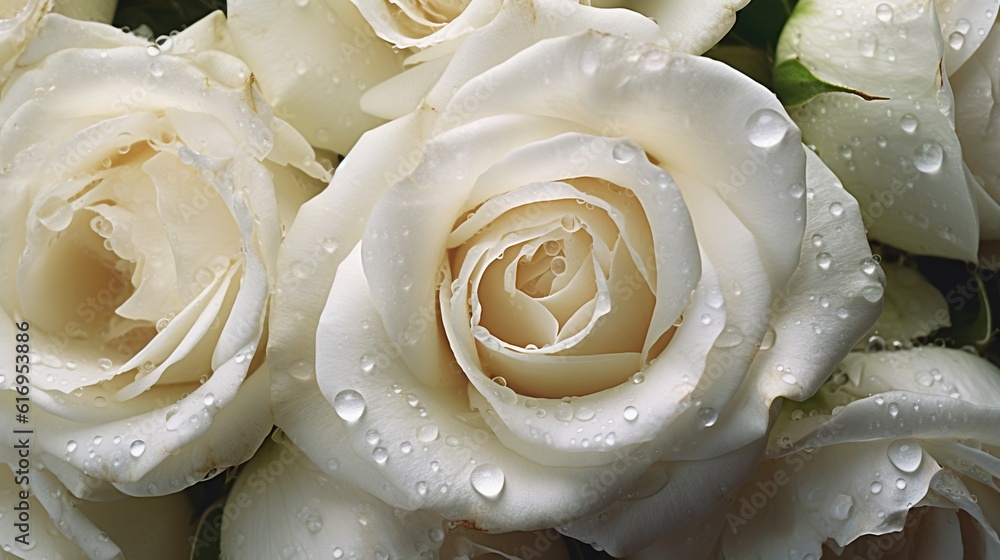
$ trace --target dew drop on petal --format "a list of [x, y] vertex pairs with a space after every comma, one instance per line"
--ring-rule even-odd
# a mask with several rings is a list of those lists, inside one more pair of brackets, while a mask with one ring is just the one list
[[359, 363], [361, 370], [365, 373], [370, 373], [373, 371], [375, 364], [375, 360], [369, 355], [364, 355], [360, 357]]
[[881, 482], [877, 481], [876, 481], [871, 484], [870, 489], [870, 490], [873, 494], [877, 494], [881, 492], [882, 488], [882, 486]]
[[959, 31], [955, 31], [949, 35], [948, 40], [949, 45], [952, 49], [956, 50], [960, 50], [964, 46], [965, 40], [965, 35]]
[[359, 419], [364, 412], [366, 404], [362, 395], [356, 391], [348, 389], [341, 391], [335, 396], [333, 405], [336, 413], [344, 420], [348, 422], [353, 422]]
[[66, 448], [68, 453], [71, 453], [77, 449], [78, 445], [76, 441], [74, 440], [68, 440]]
[[851, 496], [844, 494], [839, 494], [832, 502], [829, 509], [829, 513], [832, 518], [838, 520], [845, 520], [849, 517], [854, 504], [853, 499]]
[[133, 457], [140, 457], [144, 453], [146, 446], [145, 442], [141, 440], [134, 440], [130, 445], [129, 449], [130, 453]]
[[820, 269], [825, 270], [829, 270], [832, 263], [832, 257], [830, 253], [826, 252], [821, 252], [816, 255], [816, 262]]
[[718, 413], [715, 409], [708, 407], [699, 410], [698, 417], [701, 424], [705, 427], [711, 427], [718, 421]]
[[631, 422], [636, 420], [638, 418], [639, 412], [637, 408], [633, 406], [626, 406], [623, 412], [624, 419]]
[[899, 469], [904, 472], [911, 473], [916, 471], [919, 467], [922, 461], [923, 452], [921, 447], [914, 440], [896, 440], [888, 448], [887, 454], [890, 461]]
[[755, 146], [766, 148], [776, 145], [784, 139], [789, 129], [788, 120], [772, 109], [765, 108], [757, 111], [751, 115], [746, 124], [746, 131], [748, 139]]
[[503, 488], [505, 479], [503, 471], [496, 464], [485, 464], [477, 466], [471, 473], [470, 481], [474, 489], [483, 496], [489, 498], [493, 498], [499, 495]]
[[67, 228], [71, 223], [73, 216], [73, 209], [70, 204], [60, 197], [53, 196], [47, 199], [40, 207], [37, 214], [39, 221], [45, 227], [53, 231], [61, 231]]
[[943, 163], [944, 155], [942, 147], [937, 142], [929, 142], [921, 144], [915, 151], [913, 160], [915, 167], [922, 172], [927, 173], [934, 173], [941, 169]]
[[437, 426], [433, 424], [429, 424], [418, 427], [417, 431], [417, 438], [421, 441], [426, 443], [434, 441], [439, 436], [439, 430]]
[[387, 461], [388, 457], [388, 451], [383, 447], [377, 447], [373, 450], [372, 455], [373, 459], [379, 464], [383, 464]]
[[876, 11], [876, 16], [878, 20], [884, 23], [888, 23], [892, 20], [894, 13], [893, 7], [886, 3], [882, 3], [877, 6]]
[[878, 302], [883, 296], [884, 288], [879, 284], [875, 284], [877, 285], [868, 286], [862, 289], [861, 294], [864, 299], [872, 303]]
[[554, 413], [557, 419], [564, 422], [568, 422], [573, 419], [574, 413], [572, 406], [568, 403], [564, 402], [561, 402], [556, 405]]
[[915, 133], [918, 125], [918, 120], [914, 115], [910, 114], [905, 114], [900, 121], [900, 125], [903, 131], [909, 134]]
[[612, 150], [612, 156], [615, 161], [622, 164], [627, 163], [635, 158], [638, 152], [635, 146], [630, 143], [624, 142], [615, 145]]

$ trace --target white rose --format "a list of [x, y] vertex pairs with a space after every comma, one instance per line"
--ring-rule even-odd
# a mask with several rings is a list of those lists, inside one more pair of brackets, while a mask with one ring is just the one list
[[863, 0], [840, 2], [800, 1], [783, 31], [777, 52], [776, 85], [793, 118], [802, 128], [804, 137], [858, 199], [871, 237], [911, 252], [975, 261], [979, 239], [1000, 239], [1000, 169], [996, 153], [1000, 137], [992, 88], [1000, 75], [1000, 32], [993, 31], [1000, 2], [957, 0], [934, 2]]
[[[31, 470], [31, 492], [27, 500], [21, 500], [23, 488], [15, 483], [15, 473], [18, 469], [18, 456], [7, 448], [0, 452], [0, 514], [5, 521], [0, 527], [0, 540], [5, 558], [84, 560], [123, 560], [127, 558], [141, 558], [151, 560], [175, 560], [178, 552], [192, 537], [194, 512], [189, 497], [181, 493], [152, 498], [132, 498], [118, 495], [101, 502], [77, 500], [53, 474], [45, 470]], [[19, 527], [24, 511], [28, 514], [27, 523]]]
[[469, 36], [454, 57], [434, 104], [366, 134], [342, 163], [329, 188], [301, 209], [278, 262], [294, 273], [276, 289], [268, 348], [276, 422], [324, 472], [404, 510], [428, 510], [457, 523], [493, 532], [553, 527], [620, 556], [715, 506], [753, 470], [763, 449], [771, 408], [782, 395], [803, 399], [812, 394], [875, 319], [881, 306], [881, 272], [871, 258], [855, 203], [828, 170], [799, 142], [799, 133], [770, 92], [721, 63], [594, 31], [539, 42], [504, 62], [489, 60], [487, 48], [552, 21], [523, 14]]
[[[302, 137], [276, 117], [252, 88], [249, 68], [233, 55], [223, 16], [218, 12], [186, 29], [160, 48], [104, 24], [82, 23], [56, 15], [46, 16], [0, 98], [0, 186], [5, 198], [0, 214], [5, 230], [0, 243], [0, 333], [2, 361], [12, 366], [30, 358], [27, 380], [6, 372], [0, 383], [4, 411], [12, 411], [17, 396], [30, 396], [29, 428], [34, 429], [32, 458], [57, 474], [77, 496], [104, 492], [103, 480], [132, 495], [170, 493], [248, 458], [271, 429], [268, 371], [259, 348], [282, 230], [290, 224], [300, 204], [323, 186], [313, 178], [327, 175]], [[3, 436], [7, 446], [17, 439], [8, 429]], [[14, 338], [29, 324], [26, 341]]]
[[0, 8], [0, 87], [13, 69], [18, 56], [23, 50], [34, 33], [40, 19], [51, 10], [76, 19], [98, 21], [110, 23], [118, 0], [14, 0], [5, 2]]
[[[474, 54], [495, 64], [542, 39], [590, 28], [616, 33], [638, 31], [641, 36], [665, 40], [675, 49], [699, 55], [718, 41], [733, 25], [736, 11], [748, 2], [672, 0], [631, 6], [640, 12], [592, 8], [572, 0], [431, 0], [427, 1], [355, 0], [353, 5], [345, 0], [231, 0], [227, 5], [231, 28], [242, 57], [250, 64], [265, 96], [281, 115], [302, 132], [312, 145], [344, 154], [365, 131], [418, 108], [430, 88], [438, 81], [460, 43], [476, 30], [492, 25], [498, 19], [509, 19], [513, 13], [542, 21], [521, 35], [490, 34], [498, 39], [487, 49]], [[642, 14], [658, 17], [659, 27]]]
[[[836, 550], [838, 557], [889, 558], [995, 558], [1000, 548], [997, 535], [1000, 501], [994, 477], [1000, 476], [1000, 370], [984, 360], [959, 350], [925, 347], [895, 352], [852, 353], [816, 396], [803, 403], [786, 402], [770, 437], [769, 460], [762, 462], [753, 478], [736, 493], [732, 504], [643, 552], [635, 558], [659, 558], [665, 550], [696, 555], [714, 549], [725, 558], [779, 558], [794, 552], [796, 558], [821, 558]], [[685, 535], [699, 535], [687, 542]]]

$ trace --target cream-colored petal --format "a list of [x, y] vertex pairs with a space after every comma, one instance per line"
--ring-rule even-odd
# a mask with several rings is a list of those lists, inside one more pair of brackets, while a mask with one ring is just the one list
[[303, 3], [239, 0], [228, 3], [229, 28], [241, 55], [249, 64], [265, 97], [280, 115], [300, 131], [312, 145], [345, 154], [365, 131], [377, 126], [381, 121], [361, 112], [359, 101], [364, 90], [396, 74], [401, 70], [403, 55], [395, 53], [374, 32], [355, 7], [348, 2], [319, 0]]

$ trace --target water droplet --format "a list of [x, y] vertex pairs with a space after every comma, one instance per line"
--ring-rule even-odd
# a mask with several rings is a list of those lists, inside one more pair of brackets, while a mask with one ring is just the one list
[[876, 11], [876, 16], [878, 20], [884, 23], [888, 23], [892, 20], [894, 13], [893, 7], [886, 3], [882, 3], [877, 6]]
[[637, 149], [630, 143], [624, 143], [624, 142], [615, 145], [612, 150], [612, 156], [615, 161], [622, 164], [627, 163], [635, 158], [637, 154]]
[[824, 252], [819, 252], [816, 257], [817, 264], [821, 270], [829, 270], [831, 266], [832, 262], [832, 257], [830, 253]]
[[73, 452], [77, 449], [78, 445], [76, 441], [74, 440], [68, 440], [66, 448], [68, 453], [72, 453]]
[[897, 479], [895, 484], [896, 488], [901, 490], [905, 489], [907, 485], [906, 481], [902, 478], [898, 478], [900, 479]]
[[441, 529], [435, 528], [431, 528], [428, 533], [428, 537], [432, 542], [439, 543], [443, 541], [445, 537], [444, 533]]
[[145, 442], [141, 440], [134, 440], [130, 445], [129, 449], [130, 453], [133, 457], [140, 457], [144, 453], [146, 446]]
[[866, 300], [872, 303], [878, 302], [882, 297], [884, 289], [880, 284], [875, 284], [877, 285], [868, 286], [862, 289], [861, 296]]
[[871, 484], [870, 489], [870, 490], [873, 494], [877, 494], [881, 492], [882, 488], [882, 483], [878, 481], [876, 481]]
[[111, 360], [107, 358], [100, 358], [97, 362], [98, 367], [103, 370], [107, 371], [107, 370], [111, 369], [112, 365], [113, 365]]
[[832, 502], [829, 509], [830, 516], [834, 519], [839, 520], [846, 520], [850, 515], [853, 505], [853, 499], [851, 496], [844, 494], [839, 494]]
[[383, 464], [387, 461], [388, 457], [388, 451], [383, 447], [377, 447], [373, 450], [372, 455], [373, 459], [379, 464]]
[[781, 380], [786, 383], [789, 384], [796, 384], [797, 380], [795, 376], [789, 373], [784, 373], [786, 374], [781, 375]]
[[625, 420], [630, 421], [634, 421], [638, 418], [639, 412], [637, 408], [633, 406], [626, 406], [623, 412], [623, 416]]
[[630, 378], [633, 384], [642, 384], [645, 380], [645, 376], [643, 372], [635, 372]]
[[580, 229], [581, 225], [579, 218], [573, 214], [565, 214], [561, 220], [561, 225], [563, 229], [570, 233], [578, 231]]
[[770, 349], [774, 344], [776, 340], [776, 332], [773, 327], [769, 325], [762, 338], [760, 344], [760, 349], [765, 350]]
[[592, 419], [596, 415], [593, 409], [585, 405], [582, 405], [577, 407], [574, 413], [576, 418], [582, 421], [587, 421]]
[[928, 387], [932, 386], [934, 382], [934, 379], [930, 372], [921, 370], [923, 371], [918, 371], [915, 375], [915, 379], [920, 386]]
[[565, 272], [567, 268], [566, 259], [560, 256], [553, 258], [550, 264], [550, 268], [553, 274], [557, 276], [561, 275]]
[[370, 445], [374, 445], [378, 443], [380, 439], [380, 435], [378, 431], [373, 429], [366, 431], [366, 440]]
[[216, 398], [214, 394], [212, 393], [207, 393], [204, 397], [203, 401], [206, 407], [207, 406], [211, 406], [216, 402]]
[[705, 427], [711, 427], [717, 422], [719, 414], [715, 409], [708, 407], [698, 410], [698, 417], [701, 424]]
[[73, 215], [73, 207], [63, 199], [59, 197], [54, 196], [48, 198], [40, 207], [37, 214], [40, 223], [45, 227], [53, 231], [61, 231], [65, 229], [70, 225]]
[[859, 52], [863, 57], [870, 58], [874, 57], [877, 49], [877, 37], [874, 33], [866, 32], [859, 41], [858, 44]]
[[965, 39], [965, 35], [959, 31], [955, 31], [949, 35], [948, 40], [949, 45], [952, 49], [956, 50], [960, 50], [964, 45]]
[[903, 131], [909, 134], [915, 133], [918, 125], [918, 120], [914, 115], [910, 114], [905, 114], [900, 121], [900, 125]]
[[335, 396], [334, 403], [335, 412], [344, 420], [348, 422], [353, 422], [359, 419], [364, 412], [366, 404], [362, 395], [356, 391], [348, 389], [341, 391]]
[[491, 464], [484, 464], [476, 467], [472, 472], [470, 476], [470, 481], [474, 489], [483, 496], [489, 498], [494, 498], [499, 495], [503, 488], [504, 484], [504, 473], [497, 465]]
[[890, 416], [895, 417], [898, 415], [899, 411], [899, 406], [898, 404], [893, 402], [888, 405], [888, 411], [890, 415]]
[[746, 124], [746, 131], [748, 139], [754, 146], [765, 148], [775, 146], [783, 140], [789, 129], [789, 123], [782, 115], [771, 109], [761, 109], [751, 115]]
[[417, 438], [421, 441], [426, 443], [434, 441], [439, 436], [439, 430], [437, 426], [433, 424], [429, 424], [418, 427], [417, 431]]
[[333, 238], [327, 238], [322, 241], [321, 245], [326, 253], [331, 254], [335, 252], [338, 247], [338, 243]]
[[564, 422], [568, 422], [572, 419], [574, 414], [572, 406], [568, 403], [564, 402], [561, 402], [556, 405], [554, 413], [557, 419]]
[[364, 355], [360, 357], [359, 363], [361, 370], [365, 373], [370, 373], [374, 370], [375, 361], [373, 357], [369, 355]]
[[725, 348], [730, 348], [739, 345], [744, 340], [744, 336], [741, 330], [734, 326], [727, 326], [716, 340], [715, 345], [716, 347]]
[[830, 205], [829, 210], [831, 215], [838, 217], [843, 214], [843, 206], [839, 202], [835, 202]]
[[887, 454], [889, 459], [897, 468], [904, 472], [911, 473], [916, 471], [921, 464], [923, 452], [921, 447], [914, 440], [896, 440], [888, 447]]
[[339, 547], [337, 547], [333, 549], [333, 559], [338, 560], [343, 557], [344, 553], [343, 549]]
[[919, 170], [925, 173], [933, 173], [938, 171], [942, 166], [944, 155], [942, 147], [938, 144], [934, 142], [924, 143], [915, 150], [913, 159], [915, 167]]

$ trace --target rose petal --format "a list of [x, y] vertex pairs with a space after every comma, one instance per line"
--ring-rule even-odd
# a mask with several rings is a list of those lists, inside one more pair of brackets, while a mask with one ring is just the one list
[[[350, 3], [319, 0], [295, 6], [249, 0], [234, 0], [228, 4], [229, 28], [241, 55], [250, 65], [267, 100], [315, 146], [346, 154], [364, 131], [375, 127], [380, 121], [360, 112], [359, 100], [364, 90], [400, 72], [402, 58], [376, 37], [366, 21]], [[318, 53], [332, 53], [319, 57]]]
[[[362, 557], [371, 553], [396, 558], [436, 552], [444, 539], [444, 520], [427, 512], [401, 511], [342, 481], [330, 478], [279, 432], [272, 442], [267, 443], [253, 459], [243, 467], [226, 501], [238, 512], [224, 524], [221, 542], [223, 554], [231, 557], [269, 559], [295, 553], [318, 556], [332, 554], [337, 557]], [[279, 539], [272, 538], [275, 531], [284, 536]]]
[[738, 0], [734, 2], [709, 1], [701, 2], [690, 2], [671, 0], [597, 0], [592, 5], [603, 7], [618, 7], [633, 10], [654, 19], [660, 26], [664, 36], [673, 49], [694, 54], [702, 54], [717, 43], [726, 35], [736, 22], [736, 12], [748, 4], [750, 0]]
[[[833, 92], [819, 95], [789, 112], [802, 129], [803, 140], [811, 145], [858, 199], [871, 237], [915, 253], [975, 260], [979, 231], [974, 184], [967, 181], [962, 160], [962, 149], [954, 132], [952, 89], [941, 67], [947, 46], [942, 40], [935, 11], [892, 2], [890, 23], [877, 19], [874, 7], [861, 2], [844, 11], [844, 17], [836, 17], [834, 6], [820, 1], [800, 4], [786, 26], [777, 53], [777, 62], [796, 58], [823, 81], [857, 90], [880, 99], [866, 100], [852, 93]], [[873, 23], [857, 37], [845, 38], [843, 30], [854, 30], [859, 17]], [[850, 53], [845, 61], [832, 64], [823, 54], [830, 52]], [[802, 36], [798, 45], [790, 38]]]

